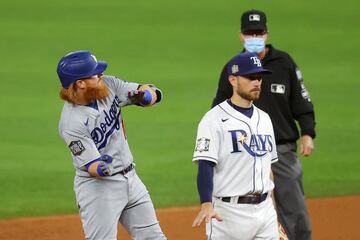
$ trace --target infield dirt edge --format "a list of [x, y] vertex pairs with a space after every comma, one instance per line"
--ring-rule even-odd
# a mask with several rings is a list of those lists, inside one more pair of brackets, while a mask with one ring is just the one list
[[[358, 213], [360, 212], [360, 196], [347, 196], [343, 197], [312, 199], [307, 200], [307, 203], [311, 219], [313, 230], [313, 240], [352, 239], [360, 239], [360, 232], [357, 228]], [[31, 240], [35, 239], [40, 240], [62, 240], [83, 239], [83, 234], [79, 215], [67, 215], [63, 216], [37, 217], [0, 220], [0, 240]], [[182, 240], [205, 239], [204, 226], [195, 229], [190, 226], [199, 209], [199, 206], [181, 207], [157, 209], [157, 214], [162, 228], [169, 239]], [[119, 225], [119, 235], [118, 239], [125, 240], [131, 239]]]

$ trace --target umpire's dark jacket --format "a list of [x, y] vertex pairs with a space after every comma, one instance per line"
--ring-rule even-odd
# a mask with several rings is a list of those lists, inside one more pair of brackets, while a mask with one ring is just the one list
[[[315, 122], [314, 109], [309, 96], [308, 92], [305, 87], [300, 71], [291, 57], [287, 53], [278, 50], [270, 45], [265, 45], [269, 50], [262, 61], [263, 67], [272, 71], [274, 73], [263, 76], [260, 99], [254, 102], [255, 105], [269, 114], [274, 126], [274, 131], [277, 145], [290, 142], [294, 142], [299, 138], [299, 134], [295, 120], [299, 123], [301, 131], [301, 135], [309, 135], [315, 138]], [[227, 68], [228, 62], [223, 69], [220, 77], [218, 89], [212, 107], [231, 97], [232, 95], [232, 87], [228, 81]]]

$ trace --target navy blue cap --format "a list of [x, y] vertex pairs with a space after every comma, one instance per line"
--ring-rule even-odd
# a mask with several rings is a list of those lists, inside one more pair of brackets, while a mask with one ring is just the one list
[[108, 64], [103, 61], [97, 61], [96, 57], [88, 51], [79, 50], [79, 51], [71, 52], [63, 57], [61, 59], [58, 64], [57, 69], [57, 73], [59, 77], [61, 83], [64, 88], [68, 88], [70, 84], [76, 81], [76, 80], [85, 78], [102, 73], [106, 70]]
[[258, 73], [265, 74], [269, 74], [273, 72], [271, 71], [263, 68], [260, 60], [256, 54], [248, 52], [244, 52], [237, 55], [230, 60], [227, 66], [227, 71], [228, 75], [241, 76], [243, 76]]

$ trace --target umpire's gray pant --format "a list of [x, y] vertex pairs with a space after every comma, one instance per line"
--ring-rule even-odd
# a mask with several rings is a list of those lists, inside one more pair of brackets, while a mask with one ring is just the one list
[[272, 170], [274, 175], [275, 189], [275, 197], [277, 205], [278, 215], [278, 220], [284, 227], [290, 240], [307, 240], [311, 239], [311, 226], [305, 201], [302, 180], [302, 166], [296, 154], [296, 150], [297, 148], [296, 143], [289, 143], [277, 145], [278, 157], [278, 162], [272, 164]]

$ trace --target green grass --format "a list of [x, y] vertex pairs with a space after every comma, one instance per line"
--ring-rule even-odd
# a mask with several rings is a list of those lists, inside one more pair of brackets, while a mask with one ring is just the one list
[[359, 64], [360, 49], [358, 45], [360, 38], [357, 24], [359, 3], [355, 0], [330, 3], [324, 0], [316, 1], [213, 1], [197, 0], [167, 1], [163, 0], [149, 1], [46, 1], [42, 0], [24, 1], [5, 1], [1, 3], [0, 27], [1, 31], [0, 46], [1, 59], [0, 118], [1, 131], [0, 146], [0, 218], [34, 215], [47, 215], [63, 213], [73, 213], [77, 211], [72, 186], [74, 172], [68, 150], [58, 135], [57, 126], [62, 104], [58, 96], [59, 84], [55, 70], [60, 57], [71, 50], [88, 49], [109, 63], [108, 73], [130, 81], [157, 84], [165, 94], [163, 103], [153, 108], [145, 109], [129, 107], [122, 110], [131, 148], [137, 164], [137, 170], [150, 191], [156, 207], [161, 207], [198, 204], [196, 185], [196, 168], [191, 162], [197, 125], [203, 114], [208, 110], [215, 92], [219, 74], [225, 62], [242, 49], [238, 39], [240, 13], [251, 8], [260, 8], [267, 12], [270, 31], [269, 43], [290, 53], [301, 68], [315, 105], [317, 125], [316, 151], [312, 157], [303, 159], [305, 192], [308, 197], [360, 194], [360, 159], [356, 151], [359, 143], [360, 129], [358, 98], [359, 81], [355, 75]]

